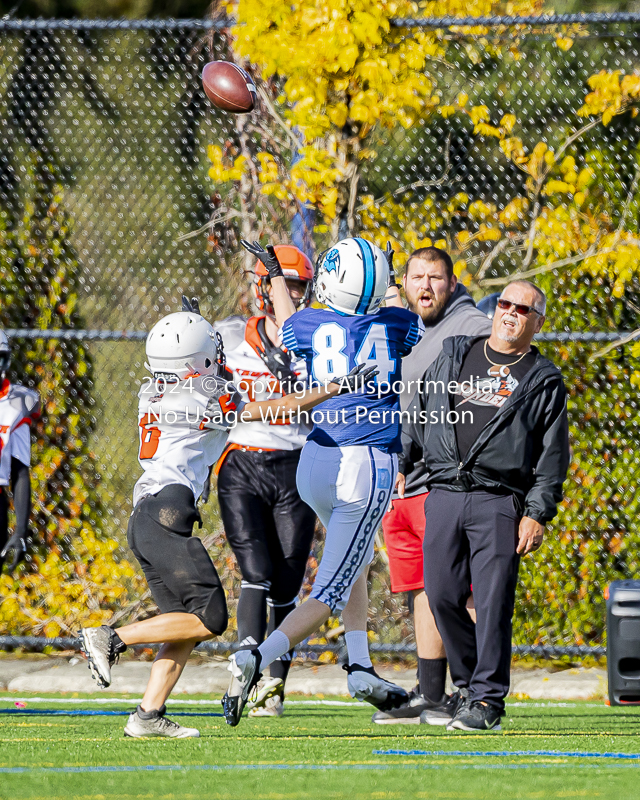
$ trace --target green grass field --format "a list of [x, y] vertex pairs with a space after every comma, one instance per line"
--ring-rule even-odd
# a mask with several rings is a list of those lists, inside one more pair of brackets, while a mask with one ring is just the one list
[[[335, 706], [290, 703], [283, 718], [246, 720], [233, 730], [218, 716], [175, 717], [181, 723], [201, 728], [200, 740], [133, 740], [123, 738], [124, 716], [58, 716], [41, 714], [44, 709], [126, 711], [133, 706], [119, 702], [98, 704], [79, 698], [72, 704], [60, 697], [37, 703], [25, 697], [29, 714], [0, 714], [0, 797], [21, 800], [144, 798], [186, 800], [283, 800], [287, 798], [378, 798], [472, 798], [476, 800], [507, 800], [511, 798], [640, 798], [640, 709], [610, 709], [597, 703], [510, 703], [502, 731], [485, 734], [450, 733], [426, 726], [377, 726], [370, 722], [371, 709], [359, 704]], [[170, 712], [218, 713], [218, 705], [197, 705], [191, 700], [170, 707]], [[16, 696], [0, 694], [0, 710], [15, 709]], [[376, 751], [426, 751], [429, 755], [376, 753]], [[576, 757], [576, 753], [604, 754]]]

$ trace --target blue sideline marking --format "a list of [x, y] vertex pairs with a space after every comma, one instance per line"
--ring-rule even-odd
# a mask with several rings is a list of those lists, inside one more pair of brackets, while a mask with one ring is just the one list
[[[34, 709], [17, 709], [0, 709], [0, 715], [24, 715], [47, 716], [129, 716], [133, 711], [103, 710], [76, 710]], [[178, 716], [217, 717], [223, 717], [223, 714], [219, 712], [179, 712], [169, 712], [172, 717]]]
[[[219, 772], [226, 771], [285, 771], [289, 770], [302, 771], [370, 771], [411, 770], [415, 771], [452, 769], [487, 770], [549, 769], [566, 768], [570, 765], [546, 764], [449, 765], [415, 764], [381, 765], [371, 764], [327, 765], [292, 764], [247, 764], [243, 765], [148, 765], [132, 766], [126, 765], [59, 767], [0, 767], [0, 774], [25, 774], [38, 775], [61, 774], [107, 773], [211, 771]], [[592, 764], [572, 764], [570, 769], [602, 769], [602, 765]], [[623, 764], [610, 764], [606, 769], [637, 769], [637, 765]]]
[[630, 759], [635, 760], [640, 759], [640, 753], [623, 753], [573, 752], [550, 750], [515, 751], [432, 751], [410, 750], [374, 750], [372, 754], [381, 755], [428, 756], [507, 757], [512, 756], [542, 756], [576, 758]]

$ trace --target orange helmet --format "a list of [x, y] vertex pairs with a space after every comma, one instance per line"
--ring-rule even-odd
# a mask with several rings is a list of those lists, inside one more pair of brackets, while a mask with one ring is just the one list
[[[276, 245], [274, 249], [282, 268], [286, 280], [295, 280], [304, 284], [304, 290], [300, 299], [296, 305], [298, 310], [308, 306], [311, 301], [314, 273], [314, 269], [311, 261], [303, 252], [293, 245]], [[259, 259], [256, 264], [253, 288], [258, 309], [270, 316], [274, 316], [274, 310], [268, 295], [268, 288], [270, 284], [268, 270]]]

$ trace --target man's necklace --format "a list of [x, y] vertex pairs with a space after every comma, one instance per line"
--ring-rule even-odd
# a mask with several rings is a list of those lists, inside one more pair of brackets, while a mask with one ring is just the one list
[[484, 355], [487, 361], [494, 366], [499, 367], [512, 366], [520, 362], [530, 351], [528, 351], [523, 354], [515, 361], [508, 364], [499, 364], [491, 360], [487, 354], [487, 350], [488, 340], [485, 340], [484, 347]]

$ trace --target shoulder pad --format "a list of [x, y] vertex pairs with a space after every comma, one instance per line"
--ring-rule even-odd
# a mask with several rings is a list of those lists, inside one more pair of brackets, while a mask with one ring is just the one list
[[33, 417], [38, 415], [40, 410], [40, 399], [37, 392], [19, 384], [12, 384], [7, 400], [13, 407], [20, 411], [22, 417]]
[[223, 320], [213, 323], [213, 329], [221, 335], [225, 350], [231, 351], [238, 347], [244, 341], [245, 331], [247, 320], [243, 317], [238, 315], [234, 315]]

